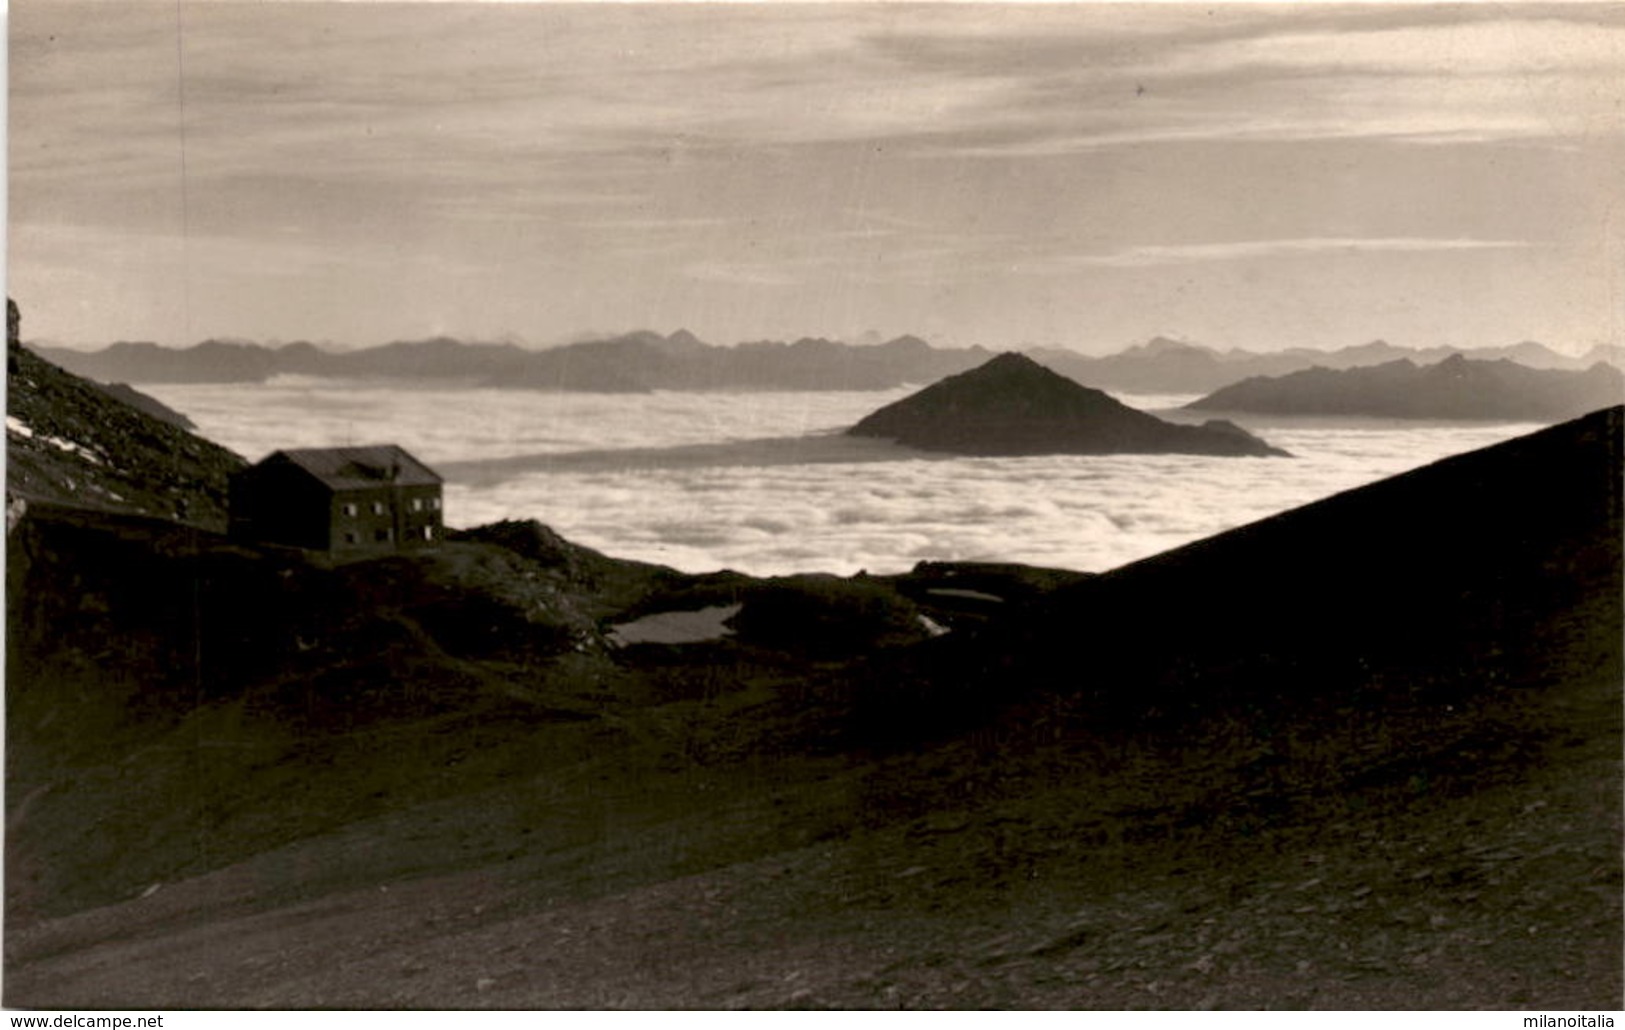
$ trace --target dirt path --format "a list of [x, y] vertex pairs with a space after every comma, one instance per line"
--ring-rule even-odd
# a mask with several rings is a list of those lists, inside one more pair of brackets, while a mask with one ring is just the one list
[[[1102, 842], [1083, 831], [1037, 850], [984, 811], [948, 812], [621, 890], [611, 885], [637, 852], [583, 847], [256, 908], [253, 863], [163, 888], [152, 896], [40, 925], [8, 938], [7, 1004], [44, 1007], [953, 1008], [1618, 1008], [1621, 1003], [1620, 740], [1615, 728], [1556, 739], [1523, 776], [1466, 797], [1430, 799], [1333, 823], [1275, 828], [1250, 839], [1193, 832], [1150, 841]], [[643, 846], [683, 846], [680, 826], [642, 830]], [[1070, 803], [1059, 793], [1023, 799], [1028, 807]], [[297, 848], [280, 857], [280, 868], [298, 868]]]

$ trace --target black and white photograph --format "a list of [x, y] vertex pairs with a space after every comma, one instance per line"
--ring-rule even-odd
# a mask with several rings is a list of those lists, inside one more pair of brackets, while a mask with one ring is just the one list
[[1503, 1011], [1563, 1026], [1610, 1027], [1625, 1008], [1625, 499], [1625, 5], [1612, 2], [487, 2], [464, 0], [10, 0], [7, 26], [4, 1007], [37, 1012], [1148, 1010]]

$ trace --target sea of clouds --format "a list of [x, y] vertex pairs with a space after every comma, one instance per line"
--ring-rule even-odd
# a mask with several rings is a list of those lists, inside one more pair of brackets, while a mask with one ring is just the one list
[[[1236, 418], [1294, 458], [1167, 456], [960, 458], [931, 455], [839, 433], [874, 409], [911, 392], [669, 393], [616, 395], [415, 387], [288, 378], [261, 385], [144, 384], [140, 387], [196, 421], [200, 433], [256, 461], [277, 448], [397, 442], [445, 474], [447, 523], [466, 527], [506, 518], [537, 518], [572, 540], [619, 557], [641, 559], [696, 572], [727, 568], [764, 576], [800, 571], [896, 573], [922, 560], [999, 560], [1099, 572], [1363, 484], [1540, 428], [1535, 424]], [[1202, 420], [1169, 408], [1188, 398], [1123, 396], [1124, 402], [1186, 421]]]

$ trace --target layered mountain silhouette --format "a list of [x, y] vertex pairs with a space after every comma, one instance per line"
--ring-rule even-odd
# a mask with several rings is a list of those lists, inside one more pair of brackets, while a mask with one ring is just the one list
[[945, 379], [872, 413], [847, 431], [850, 435], [880, 437], [923, 450], [994, 456], [1053, 454], [1172, 453], [1215, 455], [1285, 456], [1282, 452], [1231, 423], [1217, 420], [1198, 426], [1172, 424], [1125, 405], [1102, 392], [1081, 385], [1018, 353], [1005, 353], [972, 370]]
[[1530, 368], [1580, 371], [1602, 361], [1625, 368], [1625, 355], [1619, 347], [1597, 346], [1579, 358], [1561, 354], [1530, 340], [1512, 346], [1464, 349], [1448, 347], [1404, 348], [1380, 340], [1330, 351], [1296, 348], [1270, 352], [1255, 352], [1242, 349], [1222, 350], [1160, 336], [1148, 342], [1114, 354], [1096, 357], [1061, 349], [1037, 349], [1030, 354], [1068, 376], [1106, 388], [1145, 393], [1206, 393], [1247, 378], [1279, 376], [1316, 367], [1335, 369], [1368, 367], [1406, 359], [1418, 364], [1434, 364], [1458, 354], [1481, 360], [1511, 360]]
[[[668, 335], [642, 330], [543, 350], [526, 349], [510, 343], [466, 342], [444, 337], [344, 350], [325, 349], [304, 341], [275, 347], [234, 340], [211, 340], [183, 349], [120, 341], [96, 352], [38, 346], [37, 351], [72, 372], [102, 381], [157, 382], [261, 382], [275, 375], [450, 381], [495, 387], [616, 392], [664, 389], [699, 390], [887, 389], [932, 381], [982, 364], [992, 353], [982, 348], [938, 348], [911, 334], [885, 342], [853, 344], [808, 336], [791, 342], [764, 340], [717, 347], [682, 329]], [[1406, 349], [1379, 341], [1329, 352], [1299, 348], [1267, 353], [1217, 349], [1160, 337], [1115, 354], [1095, 357], [1058, 347], [1033, 348], [1025, 352], [1061, 374], [1102, 388], [1143, 393], [1199, 393], [1255, 376], [1276, 376], [1313, 367], [1360, 367], [1407, 359], [1425, 365], [1462, 352], [1451, 348]], [[1601, 361], [1622, 364], [1618, 347], [1596, 347], [1584, 358], [1567, 357], [1531, 341], [1469, 352], [1474, 358], [1514, 360], [1528, 367], [1579, 370]]]
[[455, 382], [488, 387], [599, 392], [644, 392], [657, 389], [707, 390], [887, 389], [932, 379], [973, 366], [989, 356], [985, 349], [935, 349], [917, 337], [905, 336], [878, 345], [852, 346], [822, 338], [747, 342], [731, 348], [709, 345], [684, 329], [667, 335], [645, 331], [531, 351], [508, 343], [470, 343], [443, 337], [334, 352], [303, 342], [274, 347], [215, 339], [181, 350], [145, 343], [119, 342], [97, 352], [41, 347], [40, 353], [76, 373], [96, 379], [141, 382], [261, 382], [278, 375]]
[[1532, 369], [1508, 360], [1478, 361], [1455, 355], [1436, 364], [1419, 366], [1406, 359], [1371, 367], [1338, 370], [1315, 368], [1276, 378], [1251, 378], [1221, 389], [1186, 406], [1196, 410], [1302, 415], [1342, 415], [1408, 418], [1529, 420], [1552, 421], [1568, 418], [1625, 400], [1625, 375], [1609, 364], [1598, 363], [1583, 371]]

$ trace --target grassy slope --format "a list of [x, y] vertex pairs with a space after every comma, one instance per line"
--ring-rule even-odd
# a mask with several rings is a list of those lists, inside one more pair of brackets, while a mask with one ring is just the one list
[[[888, 651], [864, 662], [745, 646], [711, 649], [698, 664], [667, 653], [534, 655], [413, 645], [429, 682], [472, 680], [451, 711], [389, 711], [357, 726], [309, 725], [254, 692], [212, 701], [140, 744], [112, 736], [32, 801], [12, 791], [13, 848], [38, 846], [52, 862], [100, 832], [72, 830], [88, 812], [120, 822], [109, 802], [141, 806], [122, 826], [156, 824], [149, 838], [99, 852], [44, 896], [80, 901], [10, 923], [6, 1003], [57, 1006], [1038, 1006], [1617, 1007], [1620, 1003], [1620, 739], [1618, 418], [1486, 457], [1198, 546], [1039, 598], [1014, 623]], [[1472, 482], [1560, 507], [1547, 517], [1531, 505], [1465, 533], [1459, 555], [1443, 538], [1341, 554], [1310, 545], [1342, 513], [1345, 532], [1394, 502], [1441, 512]], [[1367, 597], [1350, 584], [1403, 581], [1413, 597], [1389, 608], [1433, 620], [1417, 633], [1346, 636]], [[1308, 585], [1266, 610], [1214, 603], [1240, 570]], [[514, 687], [588, 702], [593, 718], [525, 717]], [[1316, 557], [1315, 576], [1288, 562], [1258, 566], [1283, 541]], [[1343, 615], [1329, 631], [1293, 608]], [[1154, 604], [1155, 635], [1128, 632]], [[1461, 565], [1471, 547], [1485, 547], [1478, 572]], [[423, 627], [421, 606], [398, 612]]]
[[[7, 1000], [13, 1004], [259, 1006], [1042, 1006], [1617, 1007], [1619, 994], [1618, 686], [1593, 683], [1552, 692], [1538, 711], [1499, 713], [1520, 760], [1464, 791], [1381, 777], [1334, 795], [1340, 814], [1300, 813], [1251, 826], [1178, 826], [1181, 810], [1205, 805], [1212, 780], [1235, 773], [1235, 754], [1197, 741], [1132, 746], [1021, 770], [989, 802], [955, 790], [978, 757], [967, 747], [940, 747], [921, 759], [859, 765], [801, 759], [775, 764], [783, 781], [755, 782], [740, 769], [606, 770], [588, 761], [493, 792], [408, 808], [125, 903], [42, 924], [17, 934]], [[930, 771], [945, 773], [924, 815], [886, 817], [894, 779], [920, 789]], [[1575, 724], [1601, 729], [1538, 739]], [[431, 871], [401, 867], [407, 849]]]

